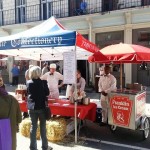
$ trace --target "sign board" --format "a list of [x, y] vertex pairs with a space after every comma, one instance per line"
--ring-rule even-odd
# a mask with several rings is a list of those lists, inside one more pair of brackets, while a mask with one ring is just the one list
[[63, 72], [64, 78], [63, 83], [66, 84], [75, 84], [76, 82], [76, 52], [74, 51], [70, 52], [64, 52], [63, 55], [63, 63], [64, 61], [63, 66]]
[[115, 96], [111, 98], [110, 101], [110, 105], [112, 114], [113, 120], [114, 125], [127, 126], [129, 126], [130, 122], [131, 114], [132, 109], [133, 101], [128, 98], [130, 97], [124, 96]]

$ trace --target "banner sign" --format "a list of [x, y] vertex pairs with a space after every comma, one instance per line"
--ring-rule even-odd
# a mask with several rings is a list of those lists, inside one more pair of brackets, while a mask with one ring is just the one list
[[64, 52], [63, 54], [64, 58], [63, 61], [64, 59], [63, 70], [64, 79], [63, 82], [65, 84], [75, 84], [76, 82], [76, 52], [74, 51], [70, 52]]
[[146, 101], [146, 92], [145, 92], [143, 93], [142, 93], [138, 95], [135, 97], [136, 107], [136, 120], [138, 120], [144, 113], [145, 115]]
[[110, 105], [113, 119], [113, 123], [116, 125], [125, 126], [129, 126], [131, 116], [133, 101], [130, 100], [129, 97], [125, 96], [115, 96], [111, 98], [110, 101]]
[[6, 41], [1, 41], [0, 44], [0, 50], [9, 49], [14, 49], [27, 48], [31, 48], [48, 47], [52, 47], [67, 46], [71, 46], [75, 45], [75, 39], [76, 41], [75, 33], [73, 32], [71, 33], [69, 33], [62, 35], [61, 34], [57, 36], [57, 35], [46, 36], [34, 37], [23, 37], [10, 40]]
[[77, 38], [76, 45], [90, 52], [94, 53], [99, 51], [101, 49], [99, 48], [93, 43], [84, 38], [83, 36], [78, 33], [77, 36]]

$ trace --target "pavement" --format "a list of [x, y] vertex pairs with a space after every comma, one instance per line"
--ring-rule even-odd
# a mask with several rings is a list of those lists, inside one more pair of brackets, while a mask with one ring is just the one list
[[[55, 150], [93, 150], [129, 150], [134, 149], [134, 150], [138, 149], [139, 150], [146, 150], [150, 149], [150, 136], [147, 140], [143, 141], [142, 139], [141, 132], [137, 131], [134, 131], [126, 129], [118, 128], [114, 135], [112, 132], [110, 132], [109, 126], [101, 127], [100, 127], [98, 123], [94, 123], [89, 121], [87, 121], [86, 126], [82, 127], [82, 129], [78, 138], [78, 140], [77, 144], [75, 144], [74, 139], [74, 132], [65, 137], [63, 141], [55, 143], [49, 142], [49, 145], [54, 148], [52, 149]], [[19, 133], [17, 133], [17, 150], [29, 150], [29, 146], [30, 142], [29, 138], [27, 138], [23, 136]], [[99, 93], [96, 93], [92, 88], [88, 88], [86, 95], [90, 97], [91, 101], [97, 101], [98, 104], [99, 102]], [[150, 87], [148, 87], [147, 90], [147, 106], [146, 111], [148, 116], [150, 117]], [[6, 88], [9, 93], [10, 91], [10, 94], [14, 94], [16, 87], [8, 85], [6, 85]], [[38, 150], [41, 150], [41, 140], [37, 140]], [[60, 94], [63, 99], [65, 92], [63, 89]]]
[[[49, 142], [49, 146], [53, 147], [53, 150], [57, 150], [59, 149], [64, 150], [62, 149], [67, 150], [93, 150], [98, 148], [93, 148], [88, 145], [85, 141], [87, 140], [83, 139], [79, 139], [77, 144], [75, 144], [74, 139], [74, 134], [75, 133], [71, 134], [65, 137], [64, 141], [63, 142], [53, 143]], [[29, 150], [30, 139], [23, 136], [19, 133], [17, 133], [17, 150]], [[15, 95], [15, 89], [17, 88], [16, 86], [6, 85], [6, 88], [9, 93], [13, 95]], [[92, 98], [93, 96], [95, 100], [99, 98], [99, 94], [94, 92], [93, 90], [91, 93]], [[41, 140], [37, 140], [37, 142], [38, 150], [42, 150], [41, 147]], [[65, 97], [65, 92], [63, 89], [60, 94], [60, 97], [63, 98]], [[89, 95], [91, 94], [87, 93], [88, 96], [91, 96]], [[88, 146], [88, 147], [86, 146], [87, 144]]]

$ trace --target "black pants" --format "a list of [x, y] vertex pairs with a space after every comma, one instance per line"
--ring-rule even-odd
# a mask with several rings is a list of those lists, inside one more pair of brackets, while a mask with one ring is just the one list
[[18, 85], [18, 82], [19, 76], [13, 76], [12, 86], [13, 85]]

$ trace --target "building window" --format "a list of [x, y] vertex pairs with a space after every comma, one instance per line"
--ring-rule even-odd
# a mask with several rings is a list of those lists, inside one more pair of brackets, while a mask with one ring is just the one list
[[24, 23], [26, 20], [26, 0], [16, 0], [16, 23]]
[[124, 32], [122, 31], [114, 31], [116, 32], [111, 32], [101, 33], [97, 33], [96, 36], [96, 43], [98, 46], [98, 47], [102, 48], [112, 44], [117, 44], [123, 42], [124, 42]]
[[52, 0], [41, 0], [41, 19], [44, 20], [45, 20], [51, 17], [52, 15]]
[[0, 0], [0, 26], [4, 25], [3, 24], [3, 0]]
[[139, 32], [138, 36], [138, 40], [139, 42], [144, 41], [150, 41], [150, 32], [146, 31], [144, 32]]
[[142, 28], [144, 29], [140, 28], [142, 29], [137, 29], [133, 30], [133, 34], [132, 38], [133, 44], [141, 45], [146, 47], [150, 47], [150, 28]]

